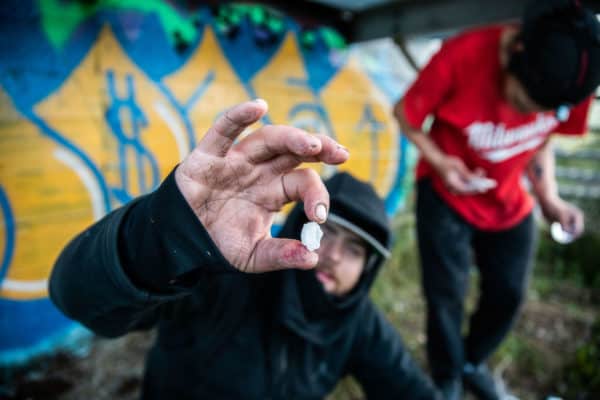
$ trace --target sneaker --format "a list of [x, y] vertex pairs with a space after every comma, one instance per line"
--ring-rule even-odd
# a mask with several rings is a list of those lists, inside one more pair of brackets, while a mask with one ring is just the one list
[[462, 383], [460, 379], [451, 379], [440, 382], [439, 381], [436, 385], [439, 391], [442, 396], [442, 399], [447, 400], [462, 400]]
[[501, 400], [505, 398], [503, 386], [502, 382], [497, 382], [485, 364], [481, 364], [477, 366], [468, 363], [464, 365], [463, 374], [463, 382], [466, 390], [470, 391], [478, 400]]

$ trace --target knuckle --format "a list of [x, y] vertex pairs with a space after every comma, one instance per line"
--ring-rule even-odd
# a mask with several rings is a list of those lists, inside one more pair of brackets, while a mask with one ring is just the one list
[[315, 170], [310, 168], [303, 169], [305, 178], [306, 179], [312, 183], [322, 184], [320, 183], [322, 183], [321, 179], [319, 175]]

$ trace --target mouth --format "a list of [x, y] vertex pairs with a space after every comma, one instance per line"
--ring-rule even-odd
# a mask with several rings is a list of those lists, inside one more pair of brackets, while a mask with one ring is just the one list
[[316, 278], [325, 286], [328, 287], [336, 284], [336, 282], [335, 277], [331, 274], [321, 269], [319, 269], [315, 271]]

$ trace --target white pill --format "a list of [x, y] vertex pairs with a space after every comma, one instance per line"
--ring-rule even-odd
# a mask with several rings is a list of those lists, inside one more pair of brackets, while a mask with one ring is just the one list
[[561, 244], [567, 244], [572, 242], [577, 238], [573, 234], [563, 229], [562, 225], [558, 222], [553, 222], [551, 225], [550, 230], [552, 238], [557, 242]]
[[481, 192], [484, 192], [494, 188], [497, 186], [497, 182], [495, 180], [483, 177], [478, 177], [480, 178], [474, 178], [469, 181], [468, 184], [469, 189], [474, 190]]
[[304, 224], [301, 233], [301, 241], [306, 248], [310, 251], [314, 251], [320, 247], [320, 243], [323, 233], [319, 225], [315, 222], [311, 222]]

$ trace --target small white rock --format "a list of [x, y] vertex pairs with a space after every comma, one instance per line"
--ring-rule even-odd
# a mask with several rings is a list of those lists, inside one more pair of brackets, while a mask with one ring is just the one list
[[550, 229], [551, 235], [553, 239], [557, 242], [561, 244], [567, 244], [573, 242], [576, 238], [576, 236], [569, 232], [563, 229], [562, 225], [556, 221], [551, 224]]
[[320, 243], [323, 233], [319, 225], [315, 222], [311, 222], [304, 224], [301, 233], [301, 240], [304, 246], [310, 251], [314, 251], [320, 247]]
[[494, 180], [489, 178], [481, 177], [471, 179], [468, 183], [468, 189], [475, 190], [479, 192], [485, 192], [496, 187], [498, 183]]

